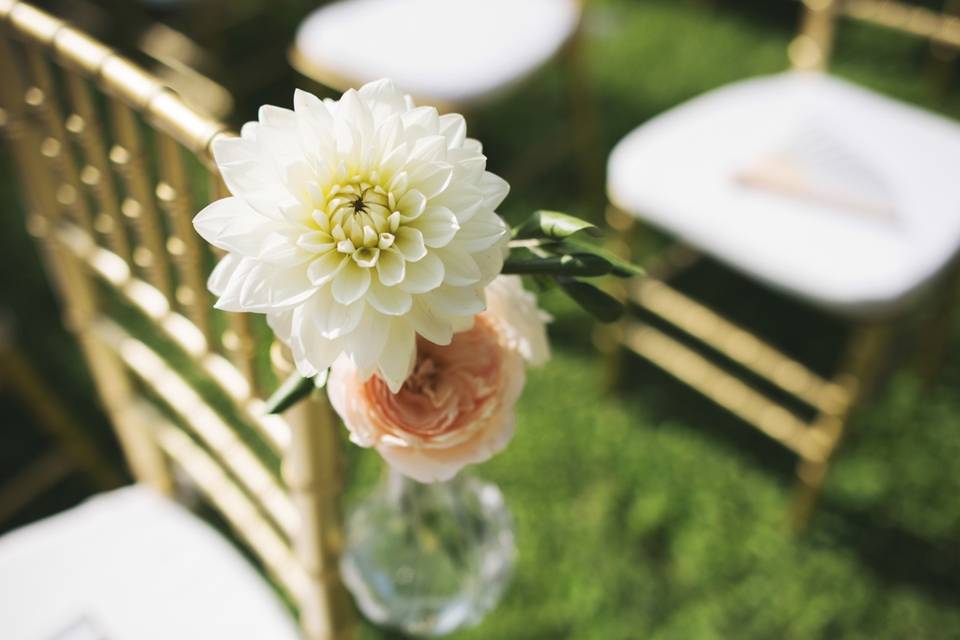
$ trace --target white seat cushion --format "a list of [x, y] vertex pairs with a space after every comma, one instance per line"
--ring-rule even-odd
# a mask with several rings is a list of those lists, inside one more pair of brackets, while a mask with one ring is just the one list
[[621, 140], [608, 159], [608, 196], [615, 205], [664, 229], [727, 264], [773, 286], [839, 312], [857, 315], [889, 311], [934, 277], [960, 247], [960, 127], [952, 121], [823, 74], [788, 73], [736, 83], [705, 94], [646, 123]]
[[92, 638], [112, 640], [178, 640], [249, 639], [292, 640], [299, 637], [294, 621], [265, 581], [236, 550], [213, 529], [185, 509], [143, 487], [131, 487], [104, 494], [66, 512], [0, 537], [0, 635], [4, 640], [31, 640], [61, 638]]
[[386, 77], [416, 97], [449, 104], [468, 104], [489, 96], [533, 72], [555, 54], [575, 29], [579, 16], [579, 3], [574, 0], [344, 0], [321, 7], [307, 17], [299, 28], [295, 45], [298, 54], [310, 65], [356, 85]]

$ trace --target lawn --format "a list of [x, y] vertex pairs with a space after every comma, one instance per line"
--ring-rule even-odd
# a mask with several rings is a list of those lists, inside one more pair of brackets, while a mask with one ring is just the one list
[[[613, 394], [604, 389], [602, 363], [590, 345], [591, 322], [562, 299], [550, 296], [546, 303], [554, 314], [554, 359], [547, 368], [533, 372], [521, 403], [518, 433], [507, 451], [474, 472], [501, 485], [518, 525], [519, 562], [513, 584], [500, 607], [478, 627], [454, 635], [462, 639], [791, 638], [960, 638], [960, 395], [960, 331], [956, 331], [942, 376], [926, 389], [907, 370], [894, 375], [855, 420], [808, 531], [796, 536], [787, 525], [793, 458], [759, 434], [643, 362], [629, 361], [624, 382]], [[623, 135], [642, 121], [708, 89], [748, 76], [782, 70], [797, 8], [793, 3], [594, 0], [586, 17], [584, 59], [602, 156]], [[514, 220], [536, 206], [598, 217], [603, 201], [600, 183], [582, 183], [571, 147], [564, 147], [554, 163], [530, 170], [524, 160], [541, 158], [536, 149], [564, 136], [565, 69], [555, 64], [517, 91], [474, 115], [471, 133], [483, 139], [492, 170], [517, 178], [503, 213]], [[17, 319], [18, 340], [115, 464], [105, 419], [90, 402], [90, 387], [77, 352], [64, 333], [20, 217], [8, 160], [0, 169], [0, 298]], [[732, 316], [750, 321], [793, 353], [829, 369], [844, 333], [840, 323], [816, 311], [806, 310], [709, 262], [690, 275], [684, 286], [706, 293]], [[942, 92], [933, 80], [925, 44], [872, 28], [843, 28], [836, 72], [881, 91], [960, 118], [960, 90]], [[11, 398], [0, 396], [5, 423], [0, 434], [0, 478], [40, 446], [26, 415]], [[78, 476], [18, 519], [22, 522], [73, 503], [93, 490]], [[351, 473], [359, 484], [375, 475], [380, 462], [374, 454], [352, 450]], [[392, 637], [365, 626], [364, 638]], [[241, 118], [254, 112], [241, 106]]]

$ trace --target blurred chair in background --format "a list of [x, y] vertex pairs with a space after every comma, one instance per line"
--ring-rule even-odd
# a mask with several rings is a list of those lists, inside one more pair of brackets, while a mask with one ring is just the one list
[[[960, 18], [897, 2], [874, 0], [805, 0], [803, 28], [788, 50], [794, 71], [735, 83], [692, 100], [635, 129], [614, 148], [608, 163], [609, 224], [626, 232], [639, 218], [683, 241], [664, 253], [648, 276], [633, 282], [627, 295], [633, 304], [723, 357], [711, 359], [651, 325], [626, 320], [615, 339], [786, 446], [799, 456], [799, 481], [793, 514], [798, 525], [807, 521], [852, 407], [867, 389], [889, 345], [893, 326], [930, 299], [941, 308], [919, 332], [926, 341], [927, 365], [932, 369], [949, 325], [943, 318], [956, 299], [954, 258], [960, 245], [960, 124], [822, 73], [830, 57], [837, 17], [845, 16], [924, 37], [943, 47], [960, 48]], [[700, 251], [769, 286], [848, 319], [854, 325], [847, 354], [833, 379], [826, 378], [666, 283], [667, 279], [695, 261]], [[732, 370], [731, 364], [812, 410], [816, 417], [809, 421]]]
[[[431, 104], [441, 111], [468, 112], [514, 88], [562, 52], [566, 61], [573, 127], [572, 143], [581, 160], [581, 172], [585, 181], [598, 172], [599, 154], [593, 150], [593, 126], [579, 54], [582, 0], [338, 0], [320, 7], [302, 21], [289, 55], [292, 66], [306, 78], [339, 92], [381, 78], [390, 78], [420, 104]], [[566, 133], [557, 139], [571, 138]]]
[[[213, 258], [191, 229], [192, 213], [226, 191], [209, 155], [211, 140], [228, 134], [221, 124], [196, 113], [156, 79], [76, 29], [23, 2], [0, 0], [0, 119], [20, 175], [29, 231], [37, 240], [70, 329], [75, 333], [138, 486], [109, 493], [68, 512], [0, 538], [0, 625], [6, 637], [50, 637], [77, 627], [97, 629], [111, 637], [150, 638], [296, 638], [296, 625], [269, 587], [229, 543], [174, 501], [174, 477], [185, 478], [216, 508], [298, 611], [303, 634], [309, 638], [340, 638], [352, 636], [352, 611], [339, 580], [341, 464], [339, 435], [327, 405], [319, 400], [299, 404], [284, 417], [263, 415], [262, 391], [273, 382], [268, 355], [253, 342], [258, 328], [247, 315], [214, 312], [204, 284]], [[279, 368], [288, 367], [278, 347], [273, 358]]]
[[576, 32], [580, 15], [579, 0], [526, 0], [520, 3], [509, 0], [343, 0], [322, 6], [306, 18], [300, 26], [291, 53], [291, 63], [307, 77], [341, 91], [387, 76], [420, 101], [444, 108], [464, 108], [487, 100], [516, 84], [548, 62]]

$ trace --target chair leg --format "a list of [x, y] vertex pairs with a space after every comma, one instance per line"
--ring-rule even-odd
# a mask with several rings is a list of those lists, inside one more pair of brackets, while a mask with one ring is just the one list
[[919, 343], [917, 347], [914, 367], [926, 386], [931, 386], [943, 367], [957, 316], [957, 307], [960, 302], [960, 263], [953, 266], [952, 270], [938, 290], [929, 318], [924, 321], [921, 327]]
[[824, 485], [830, 463], [845, 434], [852, 412], [872, 390], [878, 379], [879, 369], [889, 351], [893, 330], [892, 323], [885, 322], [857, 326], [848, 342], [847, 351], [841, 363], [835, 381], [847, 391], [846, 396], [827, 412], [823, 412], [811, 428], [819, 437], [822, 454], [815, 459], [802, 459], [797, 466], [797, 478], [790, 513], [792, 528], [796, 531], [802, 531], [809, 523]]
[[[610, 324], [596, 324], [593, 333], [593, 344], [603, 358], [603, 386], [606, 391], [612, 392], [618, 387], [624, 371], [625, 357], [625, 350], [622, 344], [623, 332], [623, 320]], [[633, 243], [638, 227], [635, 219], [608, 203], [604, 217], [608, 232], [605, 244], [606, 249], [625, 259], [633, 259]], [[628, 293], [624, 283], [618, 281], [612, 285], [616, 288], [611, 294], [626, 304], [628, 299]]]
[[569, 41], [564, 51], [565, 63], [568, 73], [568, 86], [572, 129], [574, 140], [574, 151], [577, 157], [581, 186], [585, 193], [599, 193], [602, 188], [604, 171], [603, 164], [603, 156], [598, 143], [599, 127], [598, 117], [592, 100], [584, 56], [584, 37], [581, 17], [581, 23]]
[[800, 532], [806, 529], [811, 519], [821, 492], [826, 475], [828, 465], [826, 461], [817, 462], [801, 461], [797, 466], [797, 479], [793, 492], [790, 509], [790, 520], [791, 528], [796, 532]]

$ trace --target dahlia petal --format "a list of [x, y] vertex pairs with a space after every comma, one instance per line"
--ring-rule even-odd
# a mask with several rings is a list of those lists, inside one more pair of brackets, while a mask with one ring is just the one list
[[402, 115], [402, 120], [407, 139], [413, 142], [424, 136], [435, 135], [439, 132], [439, 115], [436, 108], [428, 106], [421, 106], [409, 110]]
[[418, 294], [433, 290], [443, 282], [444, 274], [444, 264], [434, 253], [429, 253], [416, 262], [408, 262], [406, 266], [406, 274], [404, 279], [398, 286], [410, 293]]
[[405, 275], [405, 266], [406, 262], [401, 254], [395, 249], [390, 249], [382, 251], [376, 267], [379, 279], [382, 284], [386, 286], [392, 286], [397, 284], [403, 280]]
[[380, 163], [379, 167], [381, 173], [386, 179], [395, 181], [390, 183], [389, 188], [394, 191], [401, 191], [400, 186], [406, 186], [395, 184], [399, 177], [401, 171], [407, 162], [409, 154], [409, 147], [405, 142], [392, 148], [383, 159]]
[[418, 188], [428, 200], [437, 196], [449, 186], [453, 175], [453, 166], [445, 162], [431, 162], [421, 164], [410, 171], [410, 182]]
[[290, 197], [276, 179], [274, 167], [263, 158], [255, 138], [255, 133], [260, 124], [250, 123], [254, 126], [244, 126], [244, 137], [217, 137], [212, 144], [212, 152], [223, 179], [230, 193], [240, 198], [259, 213], [267, 217], [278, 220], [283, 217], [277, 205]]
[[467, 128], [465, 119], [462, 115], [455, 113], [440, 115], [439, 122], [439, 130], [446, 140], [448, 149], [457, 149], [461, 147], [466, 137]]
[[[397, 193], [404, 193], [407, 191], [409, 184], [409, 175], [404, 171], [398, 171], [391, 180], [388, 187], [390, 191]], [[386, 170], [383, 170], [385, 175], [389, 175]]]
[[505, 257], [505, 252], [498, 246], [496, 245], [487, 250], [473, 254], [472, 256], [481, 273], [480, 284], [484, 286], [497, 276], [502, 270]]
[[453, 332], [458, 333], [472, 329], [475, 324], [476, 319], [476, 315], [464, 315], [462, 316], [450, 316], [449, 321]]
[[321, 286], [332, 280], [346, 265], [350, 258], [336, 251], [331, 250], [311, 262], [307, 269], [307, 275], [312, 284], [316, 286]]
[[[384, 158], [401, 146], [403, 130], [399, 115], [393, 114], [383, 118], [377, 118], [382, 121], [378, 123], [376, 131], [377, 141], [377, 146], [379, 151], [378, 156]], [[381, 171], [385, 170], [381, 162]]]
[[314, 200], [313, 185], [316, 175], [316, 170], [303, 158], [286, 163], [281, 171], [282, 182], [287, 192], [294, 196], [302, 205], [312, 205]]
[[476, 186], [459, 184], [454, 188], [448, 189], [431, 201], [431, 205], [445, 206], [455, 213], [459, 222], [463, 224], [469, 221], [482, 208], [484, 201], [483, 193]]
[[224, 265], [224, 269], [217, 277], [220, 287], [219, 296], [214, 306], [218, 309], [226, 311], [241, 312], [246, 310], [240, 302], [241, 292], [247, 277], [251, 271], [257, 264], [255, 260], [248, 258], [240, 258], [238, 263], [228, 263]]
[[267, 323], [270, 328], [279, 339], [284, 342], [288, 342], [292, 335], [292, 323], [294, 312], [294, 308], [290, 308], [280, 311], [271, 311], [266, 314]]
[[442, 161], [446, 159], [447, 139], [441, 135], [435, 135], [419, 138], [414, 145], [409, 157], [410, 161], [429, 162]]
[[[327, 369], [336, 359], [342, 351], [342, 340], [333, 340], [325, 338], [317, 332], [305, 331], [299, 335], [299, 344], [302, 349], [300, 356], [301, 360], [317, 372]], [[298, 363], [298, 370], [303, 374], [302, 365]]]
[[261, 245], [258, 259], [266, 263], [279, 267], [291, 267], [300, 265], [313, 257], [313, 253], [306, 251], [295, 241], [290, 233], [272, 232], [261, 239]]
[[308, 251], [315, 253], [320, 253], [332, 250], [336, 247], [336, 243], [330, 234], [322, 230], [310, 231], [299, 236], [297, 240], [297, 245]]
[[410, 189], [400, 199], [397, 204], [397, 209], [406, 221], [412, 220], [417, 218], [423, 213], [426, 208], [427, 202], [427, 197], [420, 191], [416, 189]]
[[450, 243], [460, 228], [457, 218], [450, 209], [440, 206], [427, 208], [422, 215], [412, 222], [412, 226], [422, 233], [425, 245], [432, 248], [444, 247]]
[[307, 279], [303, 269], [276, 267], [259, 261], [246, 275], [240, 293], [239, 302], [245, 311], [265, 312], [275, 308], [286, 307], [302, 303], [312, 295], [316, 289]]
[[314, 329], [325, 338], [331, 340], [341, 337], [353, 331], [358, 325], [363, 315], [365, 305], [363, 301], [358, 301], [348, 305], [339, 304], [326, 293], [322, 292], [310, 299], [304, 307], [306, 316]]
[[288, 134], [293, 134], [296, 130], [296, 118], [293, 110], [271, 105], [262, 105], [258, 112], [258, 119], [260, 123], [274, 129], [279, 129]]
[[509, 232], [507, 226], [501, 218], [491, 211], [480, 211], [468, 221], [461, 224], [461, 228], [456, 237], [458, 247], [467, 252], [474, 253], [485, 250], [500, 242], [507, 240]]
[[410, 309], [412, 305], [412, 295], [398, 287], [388, 287], [384, 286], [375, 279], [371, 283], [370, 287], [367, 293], [367, 299], [373, 308], [386, 315], [395, 316], [399, 316], [407, 313]]
[[451, 342], [453, 335], [453, 329], [448, 318], [439, 316], [435, 311], [422, 301], [415, 299], [408, 318], [417, 333], [432, 343], [439, 345], [446, 345]]
[[334, 155], [334, 142], [331, 132], [333, 124], [333, 118], [321, 100], [317, 97], [307, 92], [297, 89], [294, 96], [294, 106], [301, 149], [305, 155], [313, 161], [316, 166], [322, 163], [326, 164]]
[[380, 356], [379, 373], [393, 393], [398, 393], [415, 365], [416, 353], [415, 330], [405, 319], [395, 319], [390, 322], [389, 334], [383, 350]]
[[332, 292], [334, 299], [343, 304], [348, 305], [360, 299], [367, 292], [371, 279], [370, 270], [356, 265], [352, 260], [348, 260], [332, 280]]
[[458, 315], [473, 315], [484, 311], [486, 307], [483, 289], [478, 287], [459, 287], [444, 285], [424, 295], [424, 302], [439, 315], [451, 316]]
[[276, 163], [278, 170], [290, 163], [302, 161], [304, 157], [300, 151], [300, 143], [296, 116], [293, 110], [278, 107], [270, 105], [265, 105], [260, 108], [258, 116], [261, 126], [256, 129], [256, 139], [262, 150], [267, 152], [268, 156]]
[[351, 123], [361, 135], [363, 141], [367, 141], [371, 139], [374, 131], [374, 125], [373, 116], [365, 101], [360, 96], [356, 90], [350, 89], [344, 93], [339, 102], [338, 118]]
[[418, 229], [407, 226], [405, 227], [400, 227], [395, 235], [395, 241], [394, 246], [407, 262], [416, 262], [427, 256], [427, 251], [422, 233]]
[[207, 282], [207, 286], [210, 291], [217, 296], [221, 296], [225, 290], [232, 276], [243, 260], [241, 256], [234, 254], [227, 254], [219, 261], [211, 273]]
[[259, 255], [261, 248], [261, 239], [273, 232], [284, 229], [283, 225], [261, 215], [253, 209], [243, 200], [237, 197], [228, 197], [210, 203], [194, 217], [193, 225], [199, 235], [209, 243], [226, 251], [236, 252], [251, 257]]
[[383, 79], [366, 84], [358, 90], [359, 96], [366, 102], [377, 121], [381, 121], [390, 116], [407, 111], [404, 95], [390, 79]]
[[466, 138], [463, 143], [462, 148], [468, 150], [472, 151], [478, 154], [482, 154], [483, 150], [482, 143], [474, 138]]
[[481, 271], [473, 257], [458, 246], [457, 248], [448, 248], [438, 249], [436, 253], [444, 263], [444, 283], [456, 286], [476, 285], [481, 279]]
[[376, 371], [379, 359], [385, 347], [388, 334], [390, 320], [378, 312], [366, 312], [357, 329], [344, 339], [350, 340], [351, 359], [357, 368], [359, 376], [363, 379], [367, 379]]
[[484, 197], [484, 206], [494, 211], [503, 201], [509, 192], [509, 184], [504, 180], [498, 176], [489, 172], [485, 172], [483, 178], [480, 182], [479, 185]]
[[447, 161], [455, 165], [455, 183], [474, 184], [479, 183], [486, 168], [487, 158], [482, 155], [477, 155], [461, 149], [454, 149], [447, 152]]

